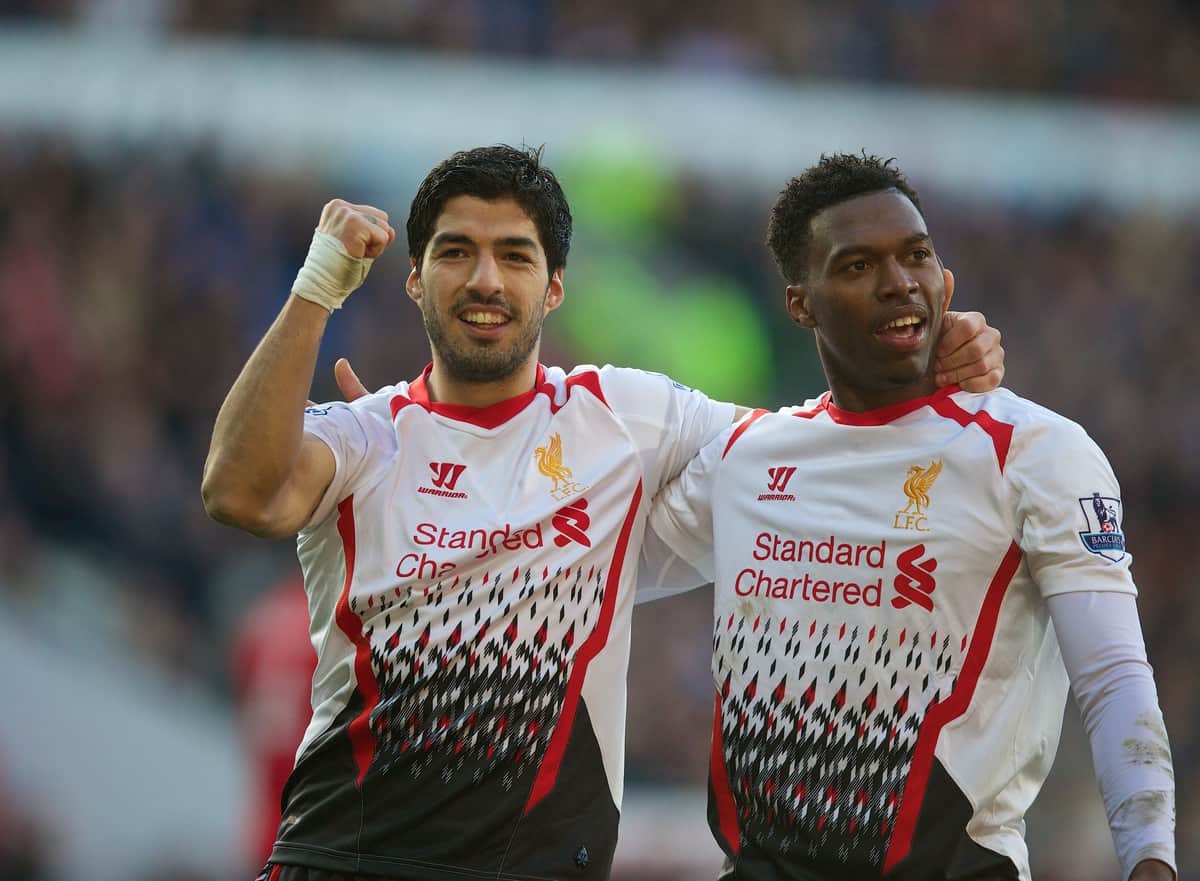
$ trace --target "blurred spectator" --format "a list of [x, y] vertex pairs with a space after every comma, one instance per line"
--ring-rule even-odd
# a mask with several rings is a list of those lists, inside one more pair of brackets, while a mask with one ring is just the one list
[[281, 817], [281, 793], [295, 762], [297, 749], [311, 717], [310, 697], [316, 657], [309, 639], [308, 607], [302, 579], [292, 576], [269, 588], [249, 610], [234, 644], [234, 667], [235, 699], [252, 780], [247, 808], [247, 866], [256, 870], [266, 863], [275, 841]]
[[8, 790], [4, 774], [4, 766], [0, 761], [0, 881], [49, 881], [50, 875], [46, 859], [50, 844], [46, 833], [37, 820], [20, 802], [16, 794]]
[[1200, 7], [1188, 0], [1145, 0], [1137, 4], [1108, 0], [808, 0], [748, 0], [735, 4], [718, 0], [693, 0], [682, 9], [676, 0], [630, 0], [601, 4], [579, 0], [305, 0], [287, 3], [270, 0], [6, 0], [0, 3], [0, 15], [142, 30], [170, 28], [189, 34], [352, 41], [429, 50], [550, 58], [597, 63], [658, 63], [718, 73], [769, 72], [788, 77], [849, 79], [869, 82], [1023, 93], [1057, 93], [1110, 100], [1195, 103], [1200, 101]]

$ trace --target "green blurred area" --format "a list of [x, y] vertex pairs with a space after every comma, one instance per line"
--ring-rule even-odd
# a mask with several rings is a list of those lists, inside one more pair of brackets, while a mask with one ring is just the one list
[[666, 287], [633, 258], [616, 256], [580, 261], [567, 287], [569, 298], [557, 317], [557, 330], [582, 361], [632, 366], [660, 372], [717, 398], [742, 402], [765, 400], [769, 392], [771, 345], [764, 323], [743, 289], [730, 280], [703, 274]]
[[750, 292], [736, 281], [696, 264], [682, 264], [661, 245], [663, 231], [680, 200], [678, 183], [646, 153], [628, 147], [618, 151], [577, 156], [564, 164], [563, 183], [570, 195], [578, 238], [587, 244], [576, 249], [566, 276], [567, 300], [553, 323], [546, 326], [582, 361], [630, 366], [661, 372], [723, 400], [766, 401], [770, 391], [772, 348], [769, 332]]

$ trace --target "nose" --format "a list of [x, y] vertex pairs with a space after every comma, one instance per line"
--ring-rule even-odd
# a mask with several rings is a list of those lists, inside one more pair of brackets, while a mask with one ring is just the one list
[[877, 294], [881, 299], [900, 296], [909, 296], [920, 288], [917, 282], [902, 263], [894, 257], [888, 257], [883, 262], [880, 273]]
[[497, 262], [494, 256], [488, 253], [481, 253], [475, 261], [467, 285], [468, 292], [484, 297], [489, 297], [503, 291], [503, 279]]

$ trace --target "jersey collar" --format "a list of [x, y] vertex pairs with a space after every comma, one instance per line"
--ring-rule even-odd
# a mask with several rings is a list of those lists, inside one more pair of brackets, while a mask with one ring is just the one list
[[957, 383], [937, 389], [932, 395], [911, 399], [873, 410], [858, 412], [843, 410], [832, 403], [830, 391], [825, 392], [814, 410], [798, 414], [804, 416], [814, 416], [823, 411], [827, 413], [832, 421], [838, 424], [856, 426], [874, 426], [887, 424], [961, 390]]
[[538, 364], [534, 387], [521, 394], [486, 407], [474, 407], [430, 401], [428, 386], [428, 377], [433, 367], [431, 362], [425, 367], [420, 375], [409, 384], [408, 397], [411, 402], [431, 412], [454, 420], [468, 423], [486, 429], [495, 428], [512, 418], [526, 408], [546, 385], [544, 366]]

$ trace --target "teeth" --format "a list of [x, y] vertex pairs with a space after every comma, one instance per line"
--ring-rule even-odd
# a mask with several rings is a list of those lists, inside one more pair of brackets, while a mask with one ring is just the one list
[[915, 325], [921, 323], [921, 319], [916, 316], [907, 316], [905, 317], [899, 318], [885, 325], [885, 329], [894, 328], [899, 328], [911, 325]]
[[477, 312], [467, 312], [462, 315], [462, 319], [470, 323], [476, 324], [497, 325], [503, 323], [507, 320], [504, 316], [495, 313]]

